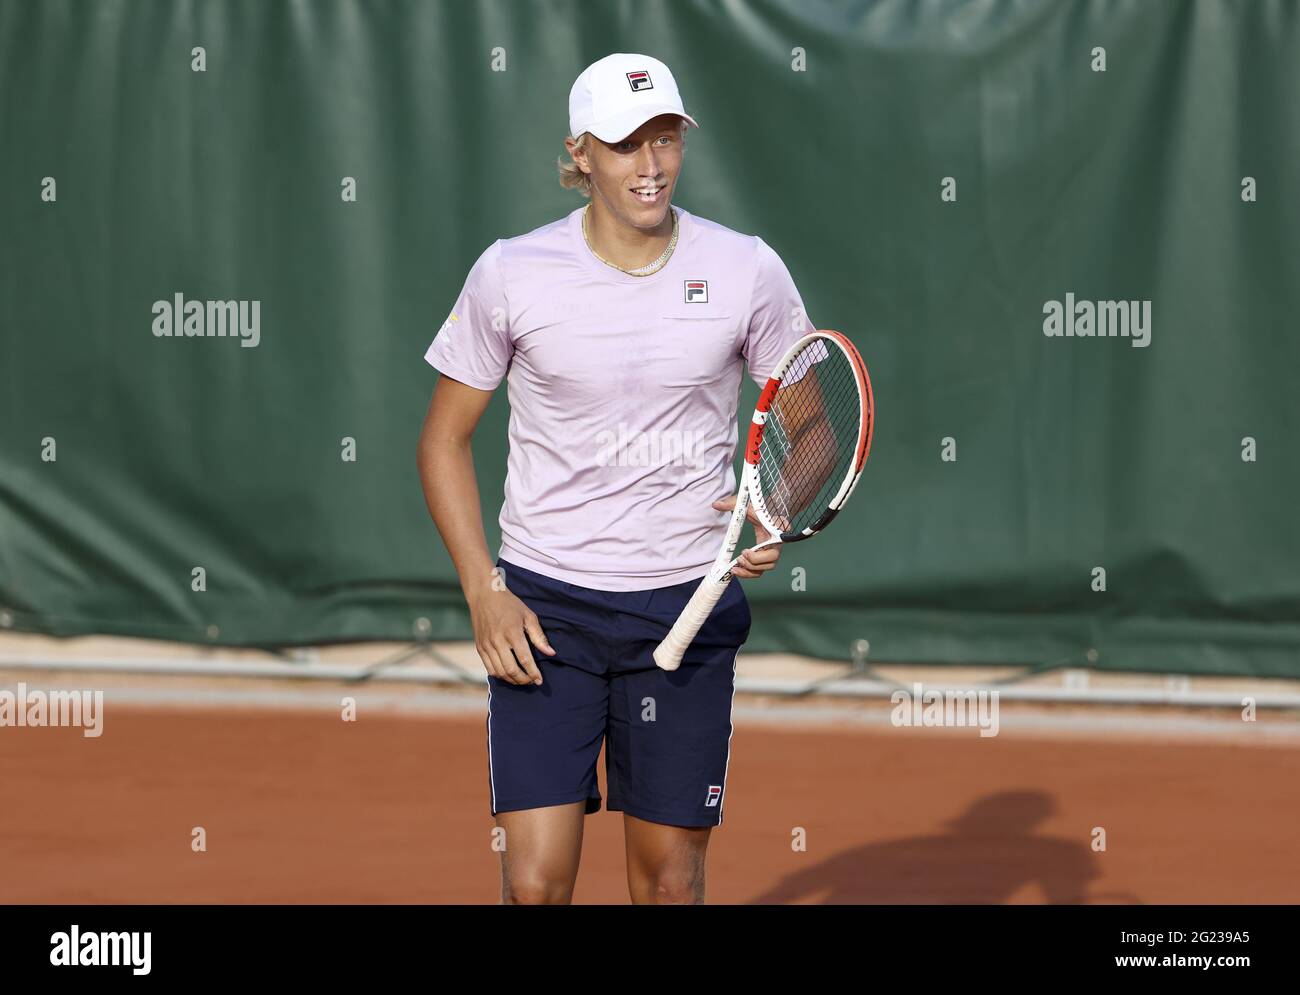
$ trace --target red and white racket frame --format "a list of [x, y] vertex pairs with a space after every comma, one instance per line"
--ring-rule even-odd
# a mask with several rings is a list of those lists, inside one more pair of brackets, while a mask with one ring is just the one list
[[[856, 348], [846, 336], [835, 330], [820, 330], [808, 334], [793, 344], [777, 365], [763, 389], [752, 417], [745, 449], [745, 464], [731, 520], [721, 549], [713, 564], [668, 634], [653, 653], [655, 662], [661, 669], [672, 671], [678, 668], [686, 651], [722, 596], [733, 577], [732, 570], [740, 559], [734, 555], [751, 503], [756, 516], [770, 534], [769, 539], [755, 546], [755, 550], [778, 544], [804, 540], [824, 529], [845, 504], [859, 480], [870, 450], [874, 425], [874, 399], [866, 366]], [[760, 491], [758, 473], [764, 430], [771, 407], [785, 375], [796, 358], [815, 341], [820, 340], [843, 353], [849, 361], [857, 379], [862, 401], [859, 410], [858, 438], [855, 459], [825, 511], [809, 526], [796, 533], [784, 532], [771, 518]]]

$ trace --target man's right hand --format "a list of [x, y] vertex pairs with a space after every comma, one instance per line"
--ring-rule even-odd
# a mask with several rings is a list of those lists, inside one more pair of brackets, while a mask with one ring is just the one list
[[545, 654], [553, 656], [557, 653], [550, 645], [542, 629], [537, 615], [506, 588], [494, 589], [490, 586], [468, 600], [477, 650], [488, 674], [519, 685], [543, 683], [543, 678], [534, 660], [529, 643]]

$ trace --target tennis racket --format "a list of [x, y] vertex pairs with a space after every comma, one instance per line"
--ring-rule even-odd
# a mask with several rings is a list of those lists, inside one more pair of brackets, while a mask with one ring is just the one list
[[654, 654], [657, 665], [668, 672], [677, 669], [686, 651], [724, 593], [740, 558], [733, 556], [750, 506], [772, 537], [754, 547], [758, 549], [779, 543], [803, 540], [823, 531], [844, 505], [857, 484], [869, 452], [874, 422], [873, 394], [865, 363], [850, 340], [837, 330], [812, 331], [794, 344], [780, 361], [762, 391], [751, 422], [745, 450], [745, 465], [730, 524], [717, 559]]

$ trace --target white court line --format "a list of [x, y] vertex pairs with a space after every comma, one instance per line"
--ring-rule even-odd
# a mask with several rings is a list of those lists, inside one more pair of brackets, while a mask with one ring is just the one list
[[[783, 703], [761, 706], [737, 701], [733, 712], [740, 725], [758, 727], [782, 727], [790, 729], [890, 732], [901, 737], [942, 737], [969, 738], [974, 747], [1008, 736], [1112, 736], [1122, 738], [1232, 741], [1246, 745], [1300, 746], [1300, 721], [1267, 714], [1250, 723], [1233, 718], [1142, 713], [1069, 711], [1032, 709], [1027, 706], [1000, 708], [1000, 735], [983, 739], [976, 728], [894, 728], [890, 722], [890, 705], [856, 708]], [[424, 687], [401, 693], [370, 687], [304, 685], [300, 687], [229, 688], [201, 689], [190, 688], [104, 687], [105, 710], [114, 707], [172, 707], [194, 709], [250, 709], [340, 712], [344, 696], [356, 700], [358, 718], [370, 712], [387, 715], [481, 717], [487, 706], [486, 694], [446, 692]], [[28, 681], [29, 688], [41, 688], [40, 681]]]
[[[480, 686], [486, 689], [486, 673], [475, 669], [465, 671], [429, 660], [416, 669], [404, 663], [390, 669], [372, 670], [372, 663], [347, 663], [251, 661], [222, 658], [158, 658], [129, 660], [88, 657], [65, 659], [0, 654], [0, 670], [48, 670], [187, 677], [241, 677], [313, 680], [364, 680], [369, 684], [396, 683], [425, 686]], [[930, 690], [997, 691], [1002, 702], [1084, 705], [1141, 705], [1218, 708], [1241, 708], [1246, 697], [1253, 698], [1257, 709], [1300, 710], [1300, 693], [1254, 692], [1137, 687], [1111, 688], [974, 683], [956, 685], [942, 681], [926, 682]], [[901, 686], [857, 677], [815, 683], [818, 697], [857, 700], [886, 699]], [[735, 679], [736, 693], [791, 697], [809, 689], [810, 681], [800, 679], [740, 676]]]

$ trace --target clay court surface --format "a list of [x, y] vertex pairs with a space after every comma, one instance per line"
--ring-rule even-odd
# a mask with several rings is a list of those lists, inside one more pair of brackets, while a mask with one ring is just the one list
[[[999, 736], [981, 739], [975, 730], [894, 728], [882, 701], [820, 717], [815, 702], [793, 711], [738, 701], [725, 819], [709, 847], [708, 900], [723, 903], [1279, 903], [1300, 901], [1300, 867], [1295, 828], [1300, 822], [1300, 745], [1293, 716], [1264, 716], [1255, 724], [1134, 710], [1031, 712], [1006, 708]], [[215, 692], [174, 699], [108, 692], [103, 736], [88, 739], [76, 728], [0, 729], [0, 903], [123, 903], [491, 903], [497, 900], [498, 855], [492, 852], [481, 693], [418, 689], [395, 700], [341, 685], [232, 698]], [[621, 815], [603, 811], [588, 818], [576, 903], [626, 903]], [[84, 687], [70, 676], [25, 675], [30, 686]], [[344, 693], [358, 696], [358, 722], [342, 722], [337, 704]], [[191, 852], [191, 830], [206, 829], [208, 852]], [[1091, 848], [1094, 826], [1105, 828], [1106, 851]], [[806, 833], [806, 853], [792, 850], [792, 833]]]

